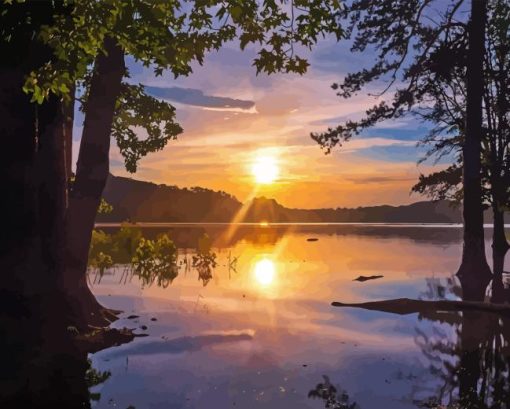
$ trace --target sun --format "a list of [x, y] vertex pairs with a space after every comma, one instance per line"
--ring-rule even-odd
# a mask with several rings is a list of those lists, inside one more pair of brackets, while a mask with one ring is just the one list
[[256, 262], [254, 269], [254, 275], [259, 284], [265, 286], [269, 285], [273, 282], [275, 273], [275, 269], [274, 262], [268, 258], [264, 258]]
[[278, 178], [279, 174], [279, 169], [275, 158], [271, 156], [259, 156], [255, 161], [252, 166], [251, 170], [254, 177], [257, 183], [262, 184], [269, 184], [274, 182]]

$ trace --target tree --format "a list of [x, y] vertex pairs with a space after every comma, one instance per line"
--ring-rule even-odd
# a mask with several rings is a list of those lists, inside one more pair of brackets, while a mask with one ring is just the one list
[[[509, 159], [510, 139], [508, 123], [510, 101], [508, 93], [510, 83], [506, 73], [510, 67], [510, 7], [506, 2], [498, 0], [489, 2], [487, 38], [485, 47], [483, 109], [482, 166], [482, 185], [484, 205], [492, 207], [494, 224], [493, 235], [493, 250], [504, 255], [509, 247], [504, 232], [504, 212], [510, 203], [510, 172]], [[436, 98], [432, 107], [424, 116], [427, 122], [437, 124], [420, 143], [430, 148], [425, 157], [435, 156], [440, 158], [446, 155], [455, 155], [455, 163], [446, 169], [426, 176], [421, 176], [419, 182], [413, 187], [413, 191], [426, 194], [435, 199], [449, 199], [460, 202], [463, 192], [461, 188], [462, 177], [462, 147], [464, 139], [463, 125], [466, 108], [466, 82], [465, 33], [459, 33], [458, 48], [455, 54], [457, 58], [451, 59], [445, 55], [444, 60], [437, 61], [446, 67], [440, 76], [436, 76], [433, 84], [436, 88]], [[448, 89], [448, 93], [443, 92]]]
[[[56, 189], [49, 197], [62, 199], [58, 216], [46, 225], [58, 230], [58, 240], [49, 239], [48, 245], [55, 247], [55, 258], [59, 264], [58, 282], [72, 304], [72, 320], [82, 325], [107, 323], [114, 316], [99, 305], [87, 287], [85, 277], [88, 251], [95, 217], [108, 174], [110, 135], [114, 136], [130, 171], [136, 170], [137, 160], [152, 151], [161, 149], [182, 130], [174, 121], [174, 108], [144, 94], [143, 86], [122, 82], [128, 77], [123, 58], [128, 54], [153, 69], [158, 76], [167, 68], [177, 75], [189, 75], [193, 60], [202, 63], [206, 52], [220, 48], [224, 43], [237, 38], [242, 49], [251, 44], [260, 44], [260, 50], [254, 64], [258, 72], [272, 73], [279, 71], [305, 73], [308, 63], [294, 52], [294, 44], [312, 48], [322, 34], [333, 33], [338, 37], [343, 34], [337, 20], [340, 4], [337, 0], [313, 1], [296, 0], [287, 5], [285, 1], [268, 1], [261, 4], [255, 0], [245, 1], [194, 1], [183, 4], [179, 1], [118, 0], [111, 2], [65, 1], [56, 9], [51, 2], [38, 4], [48, 16], [35, 27], [31, 26], [32, 4], [6, 2], [3, 18], [10, 24], [11, 32], [3, 31], [0, 40], [7, 44], [14, 37], [17, 47], [12, 46], [12, 54], [20, 50], [18, 36], [30, 30], [29, 44], [43, 44], [45, 50], [53, 51], [24, 70], [10, 90], [23, 99], [27, 112], [34, 108], [28, 104], [28, 99], [20, 90], [24, 79], [24, 89], [43, 110], [52, 102], [62, 105], [59, 126], [55, 126], [49, 138], [62, 149], [62, 154], [45, 159], [45, 166], [59, 168], [57, 185], [44, 178], [38, 183], [34, 174], [13, 183], [12, 190], [20, 189], [20, 198], [32, 193], [41, 185]], [[63, 136], [58, 133], [69, 128], [75, 89], [85, 89], [80, 101], [86, 115], [74, 183], [69, 185], [69, 151], [64, 144], [69, 139], [69, 131]], [[150, 137], [145, 140], [137, 139], [133, 126], [143, 126]], [[23, 132], [27, 139], [33, 138], [32, 126], [37, 120], [33, 118]], [[37, 255], [28, 270], [33, 271], [46, 261]], [[30, 166], [35, 159], [30, 156], [30, 146], [20, 148]], [[19, 108], [4, 94], [6, 104], [13, 109]], [[14, 278], [20, 274], [19, 268], [12, 264]], [[25, 241], [21, 248], [33, 249], [31, 243]], [[13, 65], [13, 70], [20, 72], [20, 66]], [[48, 118], [48, 122], [58, 117], [54, 114]], [[47, 237], [41, 229], [37, 235]]]
[[[447, 61], [454, 61], [462, 47], [467, 45], [467, 51], [464, 55], [466, 63], [466, 115], [461, 117], [466, 120], [454, 125], [463, 130], [462, 153], [462, 167], [464, 234], [462, 262], [457, 274], [462, 279], [465, 295], [469, 298], [481, 298], [490, 279], [491, 273], [486, 260], [484, 242], [481, 176], [482, 103], [483, 91], [482, 68], [484, 59], [485, 27], [487, 0], [472, 0], [469, 21], [465, 19], [467, 2], [463, 0], [437, 1], [433, 0], [416, 0], [400, 2], [398, 8], [391, 0], [356, 0], [345, 9], [343, 16], [350, 21], [349, 33], [353, 40], [352, 51], [359, 52], [372, 48], [378, 53], [374, 66], [347, 75], [342, 83], [332, 85], [340, 97], [349, 98], [371, 83], [388, 78], [388, 84], [378, 96], [383, 97], [392, 89], [393, 94], [368, 110], [363, 118], [357, 121], [348, 121], [323, 133], [312, 133], [312, 137], [328, 152], [354, 136], [384, 120], [399, 118], [411, 113], [425, 118], [437, 99], [450, 97], [450, 88], [437, 88], [435, 80], [451, 68]], [[444, 128], [443, 134], [450, 129]]]

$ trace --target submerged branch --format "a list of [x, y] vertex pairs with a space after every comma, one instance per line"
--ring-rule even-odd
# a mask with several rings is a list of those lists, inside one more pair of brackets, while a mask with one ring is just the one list
[[428, 301], [403, 298], [398, 299], [394, 299], [379, 301], [360, 303], [350, 303], [332, 302], [331, 306], [338, 307], [344, 307], [359, 308], [369, 310], [405, 315], [416, 313], [456, 311], [477, 311], [493, 313], [505, 315], [510, 315], [510, 305], [468, 301], [450, 301], [446, 300], [436, 301]]

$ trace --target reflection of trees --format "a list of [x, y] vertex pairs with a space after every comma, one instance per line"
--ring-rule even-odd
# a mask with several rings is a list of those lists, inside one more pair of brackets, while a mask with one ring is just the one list
[[[465, 311], [463, 312], [442, 312], [420, 314], [421, 319], [443, 324], [448, 327], [435, 325], [429, 334], [418, 328], [416, 340], [430, 364], [430, 372], [440, 380], [441, 385], [435, 397], [428, 400], [427, 407], [439, 407], [442, 402], [453, 408], [510, 408], [510, 351], [509, 347], [510, 335], [510, 317], [486, 312]], [[501, 281], [493, 283], [492, 301], [510, 301], [507, 297], [503, 299], [499, 290], [503, 290], [502, 274], [495, 274], [495, 281]], [[445, 297], [449, 293], [458, 293], [459, 289], [451, 280], [445, 287]], [[431, 288], [429, 294], [440, 294], [443, 290]], [[448, 328], [453, 329], [453, 336], [448, 337]], [[435, 283], [429, 282], [429, 287], [434, 287]], [[495, 287], [499, 292], [494, 293]]]
[[[90, 359], [87, 359], [88, 368], [85, 373], [85, 382], [88, 388], [92, 388], [103, 383], [110, 378], [112, 372], [108, 371], [100, 371], [92, 367], [92, 363]], [[90, 392], [90, 401], [99, 401], [102, 395], [98, 392]]]
[[344, 391], [339, 389], [331, 384], [328, 376], [323, 376], [324, 381], [316, 385], [316, 387], [309, 392], [308, 395], [309, 398], [319, 399], [323, 401], [326, 409], [359, 409], [359, 406], [355, 402], [351, 403], [348, 394]]
[[[74, 341], [74, 333], [70, 331], [63, 331], [57, 315], [43, 321], [34, 317], [13, 317], [2, 313], [0, 318], [2, 323], [0, 330], [0, 350], [2, 366], [0, 370], [0, 408], [19, 408], [44, 409], [51, 408], [90, 408], [90, 400], [100, 400], [100, 394], [91, 392], [90, 388], [106, 381], [110, 375], [109, 372], [100, 372], [93, 368], [85, 350], [81, 349]], [[105, 344], [101, 349], [109, 346]]]
[[198, 274], [198, 278], [202, 281], [205, 287], [212, 278], [212, 274], [213, 270], [217, 265], [216, 260], [216, 254], [212, 250], [212, 242], [210, 238], [206, 233], [199, 239], [196, 254], [192, 258], [192, 266], [197, 269]]

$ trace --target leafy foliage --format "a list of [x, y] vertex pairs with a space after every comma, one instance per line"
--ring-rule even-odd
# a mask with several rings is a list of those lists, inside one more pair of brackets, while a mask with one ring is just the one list
[[134, 272], [140, 279], [143, 286], [152, 285], [157, 279], [157, 285], [165, 288], [177, 277], [178, 273], [176, 260], [177, 258], [177, 250], [173, 242], [166, 235], [162, 235], [155, 241], [146, 239], [142, 237], [139, 243], [132, 261]]
[[419, 182], [412, 187], [412, 191], [420, 194], [429, 196], [434, 200], [449, 200], [459, 204], [462, 199], [462, 190], [461, 186], [462, 178], [462, 168], [457, 165], [452, 165], [441, 171], [435, 172], [428, 175], [420, 175]]
[[309, 47], [313, 46], [321, 35], [332, 34], [339, 38], [344, 34], [338, 21], [342, 7], [339, 0], [316, 1], [293, 0], [289, 5], [287, 1], [268, 0], [262, 3], [255, 0], [199, 0], [182, 2], [178, 0], [118, 0], [107, 2], [93, 2], [82, 0], [67, 0], [62, 3], [70, 8], [70, 12], [56, 15], [53, 24], [45, 26], [40, 34], [41, 38], [55, 50], [58, 62], [47, 64], [28, 78], [25, 87], [26, 91], [31, 93], [35, 101], [42, 101], [50, 92], [66, 96], [74, 83], [86, 77], [98, 53], [104, 52], [103, 45], [105, 37], [111, 37], [130, 55], [148, 67], [153, 67], [156, 75], [160, 75], [167, 68], [176, 76], [192, 73], [192, 62], [203, 63], [206, 52], [219, 49], [226, 42], [238, 39], [242, 50], [250, 44], [259, 44], [261, 48], [254, 62], [258, 72], [270, 72], [281, 71], [303, 73], [308, 65], [306, 61], [294, 53], [294, 44]]
[[[273, 73], [278, 71], [304, 73], [309, 63], [295, 52], [295, 45], [311, 48], [322, 35], [333, 34], [338, 40], [343, 34], [339, 20], [341, 5], [338, 0], [316, 1], [292, 0], [289, 5], [286, 0], [260, 2], [256, 0], [205, 0], [186, 1], [174, 0], [117, 0], [106, 2], [92, 2], [85, 0], [64, 0], [61, 8], [56, 9], [51, 24], [45, 24], [38, 34], [41, 39], [54, 50], [56, 60], [47, 62], [29, 75], [24, 86], [25, 92], [31, 94], [34, 102], [41, 103], [53, 93], [67, 99], [72, 98], [76, 83], [86, 91], [98, 55], [106, 53], [104, 43], [106, 38], [111, 38], [128, 54], [147, 67], [152, 67], [156, 75], [161, 75], [164, 70], [170, 70], [176, 77], [191, 74], [193, 62], [203, 63], [207, 52], [218, 49], [225, 43], [238, 39], [241, 50], [252, 44], [259, 46], [258, 56], [253, 63], [258, 72]], [[159, 101], [145, 93], [142, 85], [133, 85], [124, 83], [118, 99], [112, 131], [129, 172], [136, 172], [138, 160], [149, 153], [163, 149], [169, 140], [173, 139], [183, 131], [175, 121], [175, 109], [168, 103]], [[137, 137], [136, 131], [145, 131], [146, 138]], [[81, 100], [83, 109], [86, 113], [86, 94]]]
[[123, 264], [131, 263], [142, 237], [142, 233], [140, 228], [135, 227], [123, 224], [119, 230], [112, 236], [113, 248], [113, 255], [116, 263]]
[[[125, 162], [126, 169], [130, 172], [136, 172], [138, 160], [151, 152], [159, 151], [164, 148], [169, 140], [174, 139], [182, 132], [182, 128], [175, 122], [175, 108], [166, 102], [160, 101], [146, 94], [142, 85], [132, 85], [124, 83], [117, 103], [112, 130], [112, 135], [115, 139]], [[146, 139], [140, 139], [134, 130], [144, 128], [147, 135]]]
[[101, 198], [101, 201], [98, 210], [98, 214], [110, 214], [113, 210], [113, 206], [112, 206], [103, 198]]
[[[178, 250], [173, 241], [165, 234], [160, 235], [153, 240], [143, 237], [140, 229], [124, 223], [116, 233], [110, 235], [101, 230], [93, 230], [89, 256], [89, 269], [97, 271], [94, 283], [99, 277], [99, 282], [107, 269], [117, 266], [124, 266], [124, 271], [121, 278], [127, 280], [128, 275], [138, 277], [143, 286], [150, 286], [154, 284], [164, 288], [168, 287], [178, 275], [179, 267], [177, 260]], [[195, 268], [198, 273], [198, 277], [206, 286], [212, 277], [212, 271], [217, 266], [216, 255], [212, 248], [211, 239], [206, 234], [199, 238], [196, 253], [192, 258], [191, 267]]]
[[92, 232], [91, 245], [89, 249], [89, 265], [96, 266], [98, 258], [100, 253], [109, 254], [112, 247], [112, 237], [108, 234], [103, 231], [95, 228]]

